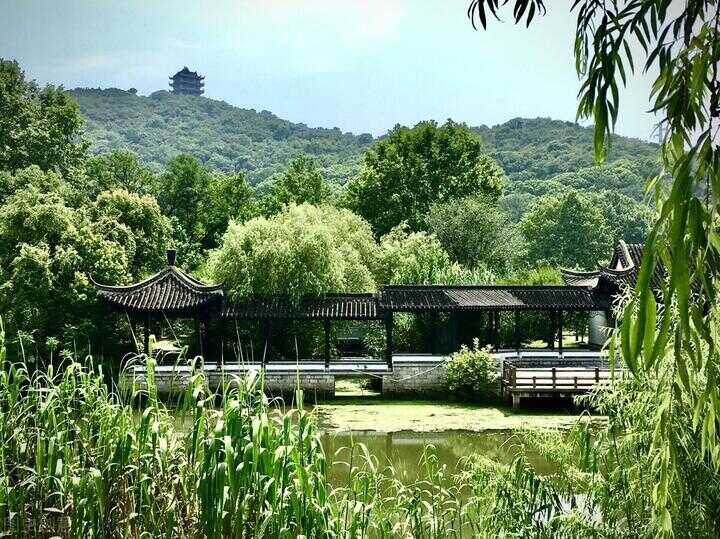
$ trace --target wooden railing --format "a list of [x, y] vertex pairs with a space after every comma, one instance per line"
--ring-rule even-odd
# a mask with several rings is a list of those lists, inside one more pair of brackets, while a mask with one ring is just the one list
[[620, 371], [613, 372], [607, 364], [591, 364], [583, 365], [576, 361], [566, 365], [561, 363], [553, 366], [542, 365], [543, 362], [518, 362], [506, 361], [503, 366], [502, 381], [504, 390], [512, 392], [525, 391], [575, 393], [584, 393], [590, 391], [594, 386], [606, 384], [612, 379], [613, 375], [617, 376]]

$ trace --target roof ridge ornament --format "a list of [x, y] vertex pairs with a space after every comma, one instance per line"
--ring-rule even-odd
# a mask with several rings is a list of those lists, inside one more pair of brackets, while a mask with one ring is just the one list
[[175, 266], [176, 256], [177, 252], [176, 249], [167, 249], [166, 252], [167, 261], [167, 265], [171, 267]]
[[629, 270], [634, 268], [635, 264], [630, 254], [628, 247], [626, 243], [623, 239], [619, 239], [618, 244], [620, 248], [625, 259], [626, 265], [622, 270]]

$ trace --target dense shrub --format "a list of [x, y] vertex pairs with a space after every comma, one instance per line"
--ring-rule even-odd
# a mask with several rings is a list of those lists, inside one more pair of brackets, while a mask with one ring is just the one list
[[487, 349], [480, 347], [478, 339], [474, 339], [472, 347], [462, 346], [460, 350], [452, 355], [445, 364], [447, 372], [447, 383], [450, 390], [462, 397], [477, 400], [485, 400], [497, 397], [498, 393], [498, 374], [496, 361]]

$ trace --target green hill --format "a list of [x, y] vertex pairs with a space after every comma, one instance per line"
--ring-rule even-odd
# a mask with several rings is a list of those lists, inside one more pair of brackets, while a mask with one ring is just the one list
[[[583, 127], [574, 123], [543, 118], [529, 119], [515, 118], [505, 123], [491, 127], [483, 126], [474, 129], [481, 135], [487, 152], [499, 162], [511, 180], [519, 181], [545, 179], [563, 173], [574, 172], [594, 165], [593, 140], [593, 128]], [[627, 137], [614, 136], [610, 154], [608, 158], [608, 164], [618, 161], [631, 161], [639, 166], [640, 175], [647, 176], [657, 173], [658, 165], [658, 145]]]
[[251, 183], [257, 183], [277, 172], [284, 170], [291, 158], [299, 154], [311, 155], [328, 179], [343, 182], [358, 171], [362, 150], [374, 140], [370, 134], [356, 135], [342, 132], [338, 129], [313, 128], [283, 120], [269, 112], [238, 108], [221, 101], [206, 98], [172, 94], [166, 91], [158, 91], [147, 97], [117, 89], [76, 89], [71, 92], [78, 101], [85, 120], [86, 135], [92, 142], [92, 153], [101, 153], [125, 147], [135, 152], [145, 164], [158, 168], [179, 153], [193, 154], [208, 166], [227, 172], [245, 169]]
[[[190, 153], [209, 166], [226, 172], [245, 170], [251, 182], [255, 184], [286, 168], [291, 158], [299, 154], [311, 155], [329, 180], [343, 183], [359, 170], [363, 150], [374, 141], [370, 134], [343, 133], [338, 129], [314, 128], [280, 119], [270, 112], [234, 107], [222, 101], [158, 91], [147, 97], [117, 89], [77, 89], [72, 91], [86, 120], [85, 130], [95, 154], [125, 147], [137, 153], [144, 163], [158, 169], [179, 153]], [[543, 118], [525, 119], [518, 118], [496, 126], [474, 128], [482, 137], [487, 151], [502, 165], [510, 180], [505, 193], [536, 196], [565, 187], [598, 190], [605, 188], [618, 189], [636, 199], [640, 196], [644, 179], [657, 171], [657, 145], [624, 137], [615, 137], [608, 165], [601, 168], [593, 167], [593, 131], [577, 124]]]

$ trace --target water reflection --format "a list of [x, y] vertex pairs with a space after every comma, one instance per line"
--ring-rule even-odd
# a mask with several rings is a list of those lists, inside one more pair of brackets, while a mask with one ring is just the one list
[[[338, 449], [360, 442], [366, 445], [370, 454], [376, 458], [381, 469], [388, 465], [394, 467], [397, 478], [408, 484], [423, 477], [420, 461], [423, 450], [428, 443], [436, 447], [439, 464], [447, 467], [448, 472], [457, 471], [460, 460], [471, 455], [481, 454], [498, 462], [509, 464], [523, 451], [518, 434], [508, 431], [481, 432], [449, 431], [426, 433], [407, 431], [388, 433], [373, 431], [350, 431], [323, 434], [322, 440], [330, 465], [330, 482], [337, 486], [345, 484], [347, 480], [348, 468], [339, 463], [347, 460], [347, 452], [336, 455]], [[525, 451], [525, 455], [529, 463], [541, 474], [550, 474], [555, 470], [540, 454]]]

